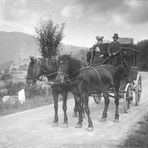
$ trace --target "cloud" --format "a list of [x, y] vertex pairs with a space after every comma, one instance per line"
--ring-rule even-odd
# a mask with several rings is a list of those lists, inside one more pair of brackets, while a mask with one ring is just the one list
[[90, 15], [90, 16], [94, 14], [98, 14], [98, 16], [102, 14], [111, 14], [117, 12], [115, 13], [119, 12], [118, 13], [120, 12], [121, 13], [129, 8], [128, 5], [125, 4], [124, 0], [117, 0], [119, 1], [115, 0], [76, 0], [75, 2], [83, 7], [83, 11], [85, 11], [82, 13], [86, 14]]
[[101, 13], [105, 13], [118, 11], [119, 9], [122, 10], [125, 5], [122, 4], [124, 4], [124, 0], [117, 0], [119, 1], [115, 0], [76, 0], [77, 2], [78, 3], [84, 6], [85, 10], [86, 11], [90, 13], [96, 13], [94, 12], [99, 13], [97, 12]]
[[[112, 21], [117, 17], [114, 17], [118, 15], [121, 18], [118, 20], [122, 20], [122, 22], [125, 22], [129, 24], [137, 24], [148, 23], [148, 12], [147, 14], [148, 6], [148, 1], [144, 0], [101, 0], [76, 0], [70, 5], [65, 7], [61, 12], [62, 15], [66, 17], [72, 17], [79, 16], [86, 17], [88, 20], [89, 21], [99, 22], [103, 20], [103, 22]], [[117, 24], [120, 24], [120, 22], [117, 22]]]
[[61, 13], [62, 16], [67, 17], [73, 17], [77, 18], [81, 17], [82, 11], [83, 10], [81, 5], [75, 5], [73, 6], [66, 6], [62, 9], [60, 13]]
[[130, 23], [133, 24], [139, 24], [148, 23], [148, 12], [147, 14], [148, 6], [148, 1], [143, 0], [141, 1], [135, 1], [134, 3], [134, 0], [132, 4], [131, 2], [131, 8], [128, 14], [127, 12], [124, 16], [125, 20]]
[[[39, 5], [38, 1], [35, 6], [32, 4], [36, 2], [33, 0], [10, 0], [0, 0], [0, 23], [1, 21], [0, 28], [2, 30], [11, 31], [11, 30], [15, 31], [19, 31], [29, 33], [33, 33], [34, 29], [34, 27], [32, 27], [36, 25], [37, 18], [38, 20], [42, 15], [41, 11], [40, 13], [41, 7], [47, 7], [45, 6]], [[45, 2], [44, 5], [46, 4], [47, 6], [47, 2]]]
[[40, 15], [44, 13], [44, 10], [48, 11], [49, 6], [49, 2], [51, 1], [44, 0], [40, 1], [42, 0], [4, 0], [2, 1], [1, 2], [1, 11], [0, 11], [2, 16], [4, 20], [9, 21], [14, 21], [26, 19], [27, 21], [30, 17], [31, 19], [32, 13], [34, 17], [34, 14], [36, 14]]

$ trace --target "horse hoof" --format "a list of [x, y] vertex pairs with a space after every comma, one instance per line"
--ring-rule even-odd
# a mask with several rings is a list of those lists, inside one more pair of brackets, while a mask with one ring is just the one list
[[98, 120], [101, 122], [104, 122], [108, 119], [106, 118], [102, 118]]
[[93, 127], [89, 127], [88, 126], [87, 131], [93, 131]]
[[114, 122], [117, 123], [119, 122], [119, 119], [114, 119]]
[[52, 125], [52, 127], [57, 127], [58, 126], [58, 122], [53, 122]]
[[69, 127], [68, 126], [68, 123], [63, 123], [62, 127], [65, 128]]
[[75, 128], [82, 128], [82, 124], [78, 123], [79, 124], [76, 124]]

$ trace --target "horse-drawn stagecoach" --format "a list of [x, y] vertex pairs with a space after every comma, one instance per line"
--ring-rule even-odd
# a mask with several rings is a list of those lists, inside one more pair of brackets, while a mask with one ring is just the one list
[[[62, 69], [62, 75], [65, 75], [66, 79], [69, 79], [64, 82], [68, 82], [71, 83], [71, 89], [76, 94], [78, 98], [77, 103], [79, 107], [79, 119], [77, 124], [77, 128], [82, 126], [82, 121], [81, 109], [82, 107], [81, 102], [83, 102], [85, 107], [85, 109], [88, 119], [88, 130], [92, 130], [93, 126], [93, 124], [90, 117], [90, 112], [88, 102], [88, 98], [90, 91], [94, 90], [97, 94], [101, 94], [102, 93], [105, 100], [104, 102], [105, 104], [103, 112], [101, 119], [105, 121], [107, 117], [107, 113], [109, 102], [109, 97], [113, 97], [115, 100], [115, 115], [114, 122], [119, 121], [119, 111], [118, 113], [119, 101], [122, 97], [124, 101], [123, 105], [125, 113], [126, 112], [128, 112], [129, 107], [134, 97], [135, 99], [135, 104], [138, 105], [140, 99], [142, 88], [141, 76], [138, 72], [138, 52], [139, 52], [133, 44], [133, 39], [125, 38], [120, 38], [119, 42], [121, 43], [121, 47], [117, 55], [114, 55], [107, 58], [103, 64], [95, 66], [90, 65], [82, 68], [80, 65], [80, 62], [73, 58], [64, 55], [59, 58], [60, 64], [60, 69]], [[114, 65], [106, 64], [108, 60], [109, 61], [113, 59], [116, 60], [116, 56], [118, 56], [118, 65]], [[133, 91], [135, 94], [135, 96], [133, 96]], [[110, 93], [114, 93], [114, 97], [112, 94]]]
[[[120, 54], [120, 58], [122, 58], [126, 61], [129, 66], [129, 71], [128, 78], [122, 80], [121, 85], [120, 83], [120, 88], [119, 92], [120, 94], [120, 98], [123, 98], [123, 108], [125, 112], [128, 112], [128, 110], [130, 107], [131, 101], [135, 100], [135, 105], [138, 105], [139, 103], [142, 90], [142, 81], [140, 73], [138, 71], [138, 56], [139, 52], [136, 48], [133, 43], [133, 39], [131, 38], [119, 38], [119, 42], [121, 45], [121, 52], [118, 54]], [[105, 60], [100, 59], [100, 61], [98, 65], [101, 65], [105, 63], [109, 63], [107, 62], [113, 58], [114, 57], [110, 57], [106, 56], [107, 54], [107, 43], [105, 43], [104, 45], [103, 43], [104, 50], [106, 54], [105, 55]], [[94, 97], [95, 98], [97, 96], [97, 91], [93, 91], [88, 93], [90, 94], [89, 95]], [[90, 50], [87, 54], [87, 60], [89, 61], [91, 57], [91, 53]], [[89, 65], [92, 66], [97, 65], [97, 63], [93, 63]], [[109, 90], [108, 93], [112, 93], [112, 90]], [[103, 61], [102, 63], [100, 62]], [[95, 93], [96, 95], [94, 95]]]
[[123, 97], [124, 103], [123, 102], [124, 111], [127, 112], [128, 112], [129, 106], [130, 108], [131, 101], [135, 100], [135, 105], [138, 105], [140, 100], [142, 89], [142, 82], [141, 75], [138, 70], [138, 56], [139, 52], [133, 44], [133, 39], [131, 38], [120, 38], [119, 41], [122, 46], [121, 47], [122, 52], [122, 56], [125, 56], [128, 66], [129, 64], [129, 69], [128, 82], [124, 80], [123, 81], [121, 84], [120, 89], [120, 91]]
[[[124, 111], [127, 112], [129, 108], [131, 101], [135, 98], [135, 104], [138, 105], [142, 89], [141, 75], [139, 74], [137, 65], [138, 63], [138, 51], [132, 43], [131, 39], [130, 42], [122, 43], [122, 49], [120, 54], [122, 55], [121, 64], [117, 66], [106, 64], [101, 65], [93, 67], [89, 66], [82, 68], [81, 61], [78, 60], [68, 55], [64, 55], [60, 56], [58, 61], [53, 61], [49, 59], [45, 59], [39, 58], [40, 59], [31, 58], [31, 61], [28, 67], [27, 82], [29, 85], [35, 83], [38, 78], [43, 75], [47, 77], [49, 81], [56, 80], [56, 83], [52, 83], [53, 85], [51, 86], [53, 95], [54, 103], [55, 114], [53, 123], [57, 125], [58, 121], [58, 95], [62, 93], [63, 99], [64, 122], [64, 126], [68, 126], [68, 119], [66, 111], [67, 109], [67, 94], [70, 90], [73, 94], [75, 99], [75, 110], [77, 107], [79, 114], [79, 118], [76, 126], [77, 128], [82, 127], [82, 104], [84, 104], [86, 113], [88, 118], [88, 130], [93, 130], [93, 124], [90, 117], [90, 112], [88, 102], [88, 94], [92, 88], [99, 94], [103, 93], [104, 100], [105, 104], [103, 112], [101, 119], [103, 120], [107, 118], [107, 113], [109, 102], [109, 96], [115, 98], [115, 103], [116, 107], [115, 114], [115, 121], [119, 121], [118, 105], [119, 107], [119, 98], [123, 97], [124, 103]], [[57, 77], [59, 73], [62, 77], [67, 79], [61, 81], [60, 77]], [[135, 97], [132, 96], [134, 91]], [[110, 94], [110, 93], [114, 93], [114, 96]], [[109, 89], [113, 87], [115, 89]], [[120, 43], [122, 40], [120, 38]], [[130, 40], [125, 40], [128, 41]]]

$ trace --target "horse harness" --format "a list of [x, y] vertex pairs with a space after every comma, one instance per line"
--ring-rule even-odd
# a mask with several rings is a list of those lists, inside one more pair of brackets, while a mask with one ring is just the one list
[[[93, 85], [93, 84], [82, 77], [80, 76], [70, 79], [69, 79], [65, 81], [62, 82], [64, 83], [68, 83], [78, 78], [83, 80], [84, 81], [88, 84], [94, 89], [98, 92], [100, 92], [100, 91], [106, 94], [110, 97], [115, 98], [115, 96], [111, 95], [106, 91], [105, 92], [102, 88], [102, 84], [100, 75], [97, 70], [93, 67], [92, 66], [89, 66], [82, 68], [77, 71], [71, 74], [74, 74], [78, 72], [81, 72], [82, 70], [90, 68], [94, 70], [96, 73], [98, 77], [100, 84], [101, 87], [99, 87], [95, 88], [97, 87]], [[70, 86], [71, 88], [71, 85]]]
[[94, 67], [90, 66], [90, 68], [94, 70], [96, 73], [98, 77], [99, 82], [102, 89], [102, 87], [101, 76], [100, 75], [96, 69]]
[[[27, 77], [27, 79], [30, 79], [35, 81], [36, 80], [42, 81], [43, 77], [43, 76], [48, 77], [52, 76], [58, 73], [56, 72], [54, 72], [50, 74], [42, 74], [39, 78]], [[41, 71], [44, 71], [43, 70], [43, 66], [40, 58], [38, 59], [39, 58], [35, 59], [38, 61], [36, 63], [40, 65], [41, 67]], [[36, 70], [33, 72], [36, 73], [37, 67]], [[41, 73], [42, 73], [43, 72], [41, 72]], [[40, 77], [41, 77], [41, 78], [40, 79]]]

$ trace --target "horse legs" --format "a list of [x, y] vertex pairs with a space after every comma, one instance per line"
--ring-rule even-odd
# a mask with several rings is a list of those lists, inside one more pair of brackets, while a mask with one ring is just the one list
[[54, 117], [53, 126], [57, 126], [58, 124], [58, 94], [55, 92], [54, 92], [53, 88], [52, 91], [54, 102], [54, 107], [55, 113]]
[[[78, 110], [78, 105], [76, 99], [76, 97], [74, 97], [75, 103], [73, 115], [73, 117], [78, 117], [79, 109]], [[82, 117], [85, 118], [84, 104], [82, 100], [81, 102], [82, 110]]]
[[79, 95], [77, 98], [76, 96], [76, 100], [78, 109], [79, 116], [78, 117], [78, 121], [75, 127], [77, 128], [81, 128], [82, 126], [83, 119], [82, 116], [82, 108], [83, 108], [82, 104], [82, 100]]
[[103, 93], [104, 101], [105, 104], [103, 112], [101, 119], [101, 121], [105, 121], [107, 117], [107, 114], [108, 106], [110, 102], [108, 94]]
[[118, 92], [115, 92], [115, 107], [116, 105], [115, 116], [114, 121], [117, 122], [119, 122], [119, 116], [118, 109], [119, 105]]
[[115, 116], [114, 121], [117, 122], [119, 122], [119, 115], [118, 111], [119, 103], [119, 93], [120, 81], [117, 81], [115, 84], [115, 94], [114, 92], [115, 96], [115, 107], [116, 105]]
[[85, 94], [84, 92], [83, 96], [83, 100], [85, 107], [85, 111], [87, 115], [88, 121], [88, 131], [92, 131], [93, 129], [93, 125], [90, 115], [90, 111], [88, 103], [89, 102], [89, 98], [86, 92]]
[[67, 127], [68, 126], [68, 122], [67, 111], [67, 92], [66, 92], [62, 94], [63, 98], [63, 106], [62, 106], [64, 113], [64, 120], [63, 127]]
[[82, 118], [85, 118], [85, 105], [82, 99], [81, 103], [82, 109]]
[[74, 108], [73, 117], [77, 117], [78, 107], [77, 103], [76, 96], [74, 96], [75, 104]]

